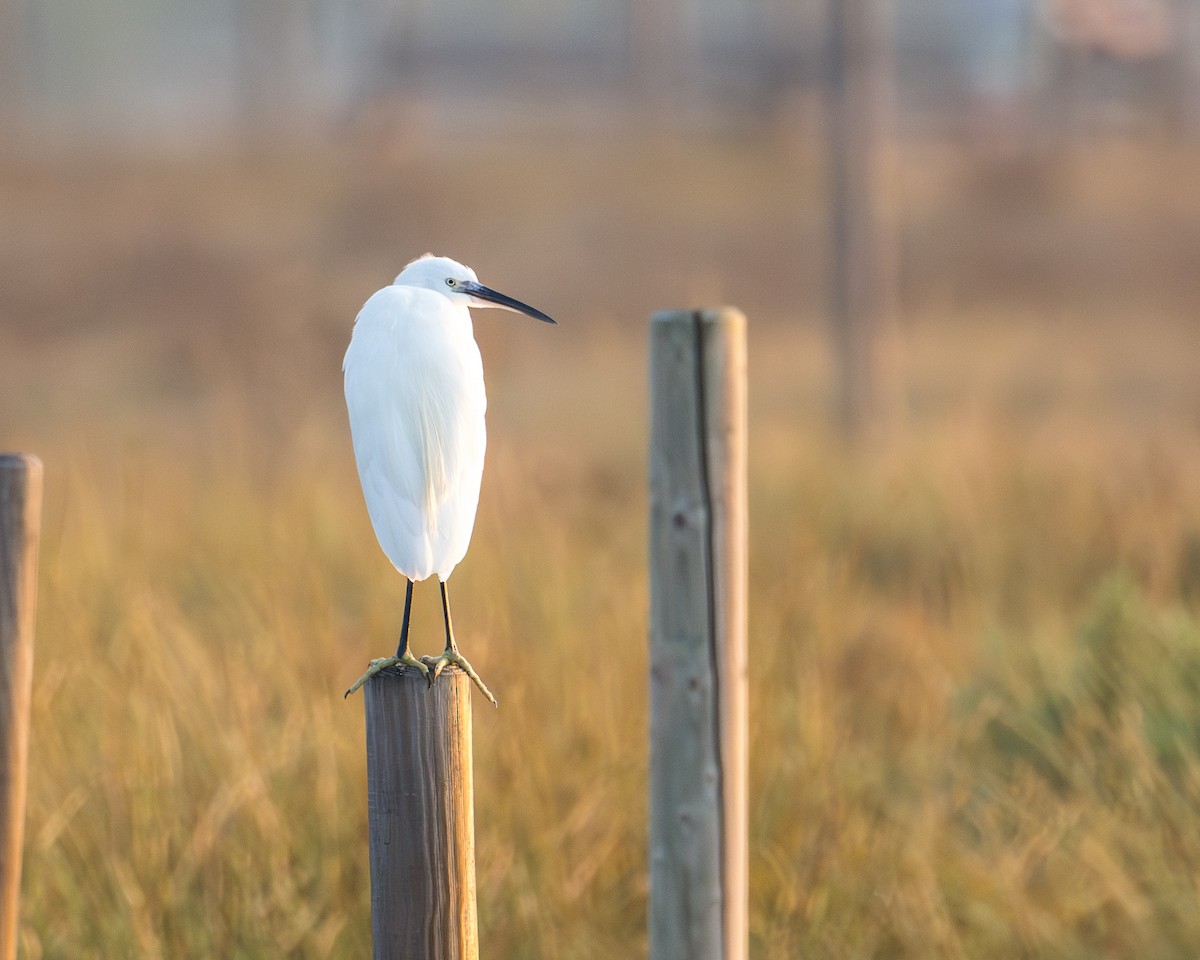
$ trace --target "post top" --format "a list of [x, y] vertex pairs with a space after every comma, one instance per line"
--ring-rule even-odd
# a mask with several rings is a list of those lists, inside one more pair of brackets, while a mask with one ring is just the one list
[[41, 459], [33, 453], [9, 452], [0, 452], [0, 468], [7, 469], [24, 469], [41, 473], [43, 466]]
[[651, 315], [651, 324], [692, 323], [698, 317], [701, 323], [719, 324], [724, 323], [744, 324], [746, 320], [744, 313], [738, 308], [733, 306], [718, 306], [714, 307], [702, 307], [690, 309], [677, 309], [659, 310]]

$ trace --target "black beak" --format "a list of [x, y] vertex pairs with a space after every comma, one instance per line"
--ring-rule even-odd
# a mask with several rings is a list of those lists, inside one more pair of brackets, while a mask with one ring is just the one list
[[536, 319], [553, 325], [557, 325], [555, 320], [544, 313], [524, 303], [476, 282], [468, 281], [460, 281], [459, 289], [473, 297], [498, 307], [525, 314]]

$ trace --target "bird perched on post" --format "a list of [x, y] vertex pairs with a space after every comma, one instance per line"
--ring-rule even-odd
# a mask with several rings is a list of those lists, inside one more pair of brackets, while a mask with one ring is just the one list
[[[371, 523], [385, 555], [408, 582], [397, 655], [371, 661], [367, 672], [346, 692], [347, 696], [381, 670], [401, 663], [419, 671], [431, 686], [448, 663], [462, 668], [494, 705], [497, 701], [456, 646], [445, 582], [467, 551], [476, 513], [484, 462], [486, 400], [481, 358], [474, 336], [469, 307], [500, 307], [555, 325], [548, 315], [479, 283], [475, 271], [453, 260], [428, 254], [409, 263], [390, 285], [373, 294], [358, 314], [343, 364], [345, 392], [357, 467]], [[408, 644], [413, 583], [436, 575], [439, 581], [445, 628], [445, 649], [439, 657], [414, 657]]]

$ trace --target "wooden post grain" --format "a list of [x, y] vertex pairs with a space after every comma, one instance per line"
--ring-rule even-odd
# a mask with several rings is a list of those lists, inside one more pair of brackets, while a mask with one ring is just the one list
[[21, 454], [0, 454], [0, 960], [12, 960], [16, 954], [19, 892], [23, 842], [29, 719], [36, 595], [36, 574], [42, 498], [42, 465], [37, 457]]
[[735, 309], [657, 313], [651, 321], [650, 570], [650, 866], [649, 953], [652, 960], [744, 960], [748, 952], [746, 600], [746, 392], [745, 317]]
[[445, 670], [431, 689], [414, 670], [392, 668], [379, 673], [364, 686], [365, 694], [372, 921], [375, 960], [478, 960], [478, 943], [476, 907], [470, 679], [453, 666]]

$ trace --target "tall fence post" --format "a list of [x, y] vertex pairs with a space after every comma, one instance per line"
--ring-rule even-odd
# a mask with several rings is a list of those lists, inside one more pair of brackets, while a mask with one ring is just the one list
[[450, 666], [431, 689], [414, 670], [393, 668], [380, 672], [364, 686], [365, 695], [372, 925], [375, 960], [478, 960], [474, 841], [471, 682], [464, 672]]
[[42, 464], [36, 456], [23, 454], [0, 454], [0, 960], [12, 960], [16, 955], [19, 894], [23, 845], [28, 739], [37, 579], [36, 575], [42, 499]]
[[746, 591], [746, 383], [745, 318], [738, 310], [728, 309], [659, 313], [652, 318], [650, 329], [651, 424], [650, 461], [650, 862], [649, 955], [652, 960], [745, 960], [748, 950]]
[[860, 441], [879, 425], [889, 387], [884, 351], [889, 339], [894, 292], [895, 243], [888, 205], [891, 156], [889, 141], [893, 82], [888, 5], [881, 0], [833, 0], [829, 6], [829, 44], [827, 97], [832, 241], [832, 271], [831, 282], [838, 424], [847, 440]]

